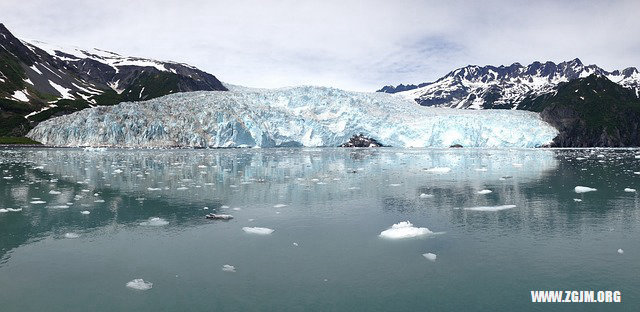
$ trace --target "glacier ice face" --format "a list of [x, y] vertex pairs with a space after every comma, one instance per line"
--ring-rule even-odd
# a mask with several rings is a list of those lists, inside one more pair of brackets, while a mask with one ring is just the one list
[[362, 134], [387, 146], [404, 147], [448, 147], [456, 143], [466, 147], [536, 147], [550, 142], [557, 134], [557, 130], [542, 120], [534, 112], [497, 110], [487, 111], [475, 111], [422, 107], [400, 96], [380, 93], [350, 92], [332, 88], [304, 86], [275, 89], [258, 89], [234, 87], [229, 91], [218, 91], [179, 93], [143, 102], [119, 104], [115, 106], [91, 108], [42, 122], [26, 136], [44, 144], [58, 146], [172, 147], [226, 147], [337, 146], [348, 141], [353, 135]]

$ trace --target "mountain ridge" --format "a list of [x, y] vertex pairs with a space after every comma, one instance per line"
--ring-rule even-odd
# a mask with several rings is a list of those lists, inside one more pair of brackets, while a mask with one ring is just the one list
[[85, 49], [74, 47], [62, 47], [35, 40], [22, 40], [15, 37], [4, 25], [0, 23], [0, 136], [21, 136], [38, 123], [52, 117], [66, 114], [90, 107], [102, 105], [113, 105], [121, 102], [146, 100], [177, 92], [200, 91], [226, 91], [227, 89], [215, 76], [183, 63], [160, 61], [137, 57], [128, 57], [100, 49]]
[[526, 66], [516, 63], [509, 65], [494, 66], [490, 65], [483, 66], [471, 65], [459, 68], [434, 81], [417, 85], [410, 85], [386, 86], [377, 92], [395, 93], [411, 99], [424, 106], [430, 106], [472, 109], [517, 109], [519, 104], [525, 99], [552, 92], [559, 83], [586, 77], [592, 74], [604, 75], [610, 80], [624, 87], [635, 91], [636, 96], [640, 96], [640, 74], [636, 67], [628, 67], [622, 70], [607, 71], [595, 65], [585, 65], [577, 58], [572, 60], [558, 63], [548, 61], [544, 63], [536, 61]]

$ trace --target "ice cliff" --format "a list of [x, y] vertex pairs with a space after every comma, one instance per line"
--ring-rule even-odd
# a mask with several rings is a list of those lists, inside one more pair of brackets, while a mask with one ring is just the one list
[[256, 89], [235, 87], [228, 91], [219, 91], [180, 93], [142, 102], [96, 107], [45, 121], [36, 126], [27, 136], [46, 145], [63, 146], [173, 147], [227, 147], [338, 146], [348, 141], [352, 136], [360, 134], [376, 140], [385, 146], [406, 147], [448, 147], [456, 143], [466, 147], [536, 147], [550, 142], [557, 134], [557, 130], [543, 121], [533, 112], [502, 110], [477, 111], [422, 107], [411, 101], [396, 95], [353, 92], [321, 87], [293, 87], [277, 89]]

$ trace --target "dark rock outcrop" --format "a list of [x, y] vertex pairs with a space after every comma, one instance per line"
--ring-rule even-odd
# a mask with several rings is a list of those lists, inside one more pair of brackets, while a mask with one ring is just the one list
[[355, 135], [347, 142], [339, 146], [342, 147], [380, 147], [384, 146], [374, 139], [365, 137], [363, 134], [358, 134], [360, 135]]

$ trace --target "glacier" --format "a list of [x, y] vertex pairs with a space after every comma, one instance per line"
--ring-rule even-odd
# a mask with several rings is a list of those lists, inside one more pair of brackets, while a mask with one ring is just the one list
[[382, 93], [354, 92], [332, 88], [304, 86], [273, 89], [262, 89], [231, 86], [229, 91], [204, 91], [173, 94], [147, 101], [89, 108], [42, 122], [29, 132], [27, 136], [46, 145], [72, 147], [131, 147], [154, 148], [188, 147], [195, 148], [240, 147], [310, 147], [337, 146], [346, 142], [354, 135], [362, 134], [387, 146], [400, 147], [447, 147], [457, 144], [467, 147], [539, 147], [551, 142], [558, 132], [533, 112], [501, 110], [475, 111], [444, 108], [423, 107], [401, 96]]

